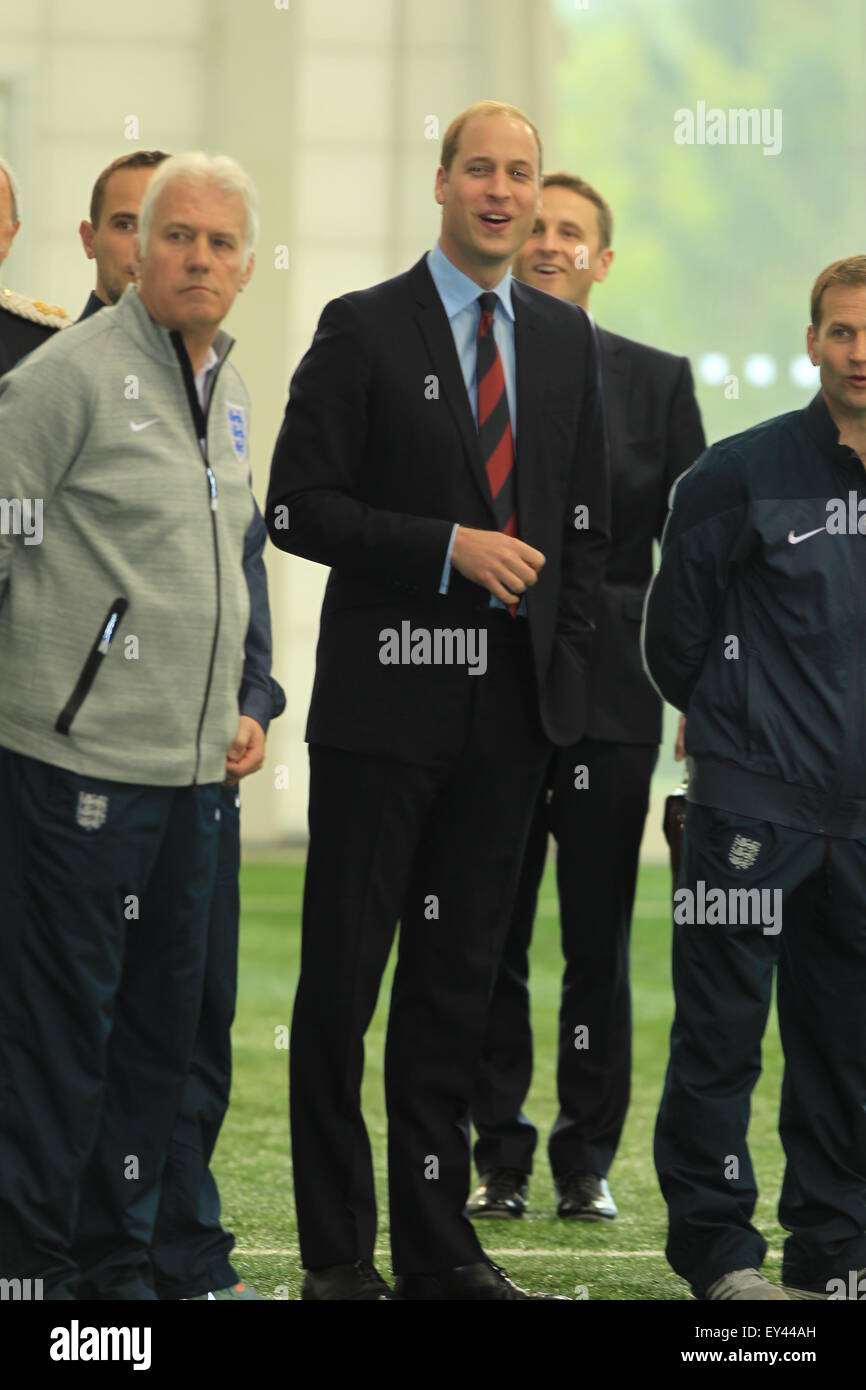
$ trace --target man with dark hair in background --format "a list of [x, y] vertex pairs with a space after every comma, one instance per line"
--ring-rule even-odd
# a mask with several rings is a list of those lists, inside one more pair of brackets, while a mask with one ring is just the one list
[[116, 304], [135, 277], [135, 240], [138, 228], [138, 215], [144, 193], [154, 170], [169, 156], [160, 150], [138, 150], [113, 160], [98, 176], [91, 194], [89, 219], [83, 219], [79, 227], [79, 233], [87, 258], [96, 261], [96, 283], [80, 316], [81, 321], [105, 306]]
[[[228, 774], [222, 788], [218, 860], [209, 920], [204, 995], [191, 1067], [164, 1169], [151, 1254], [156, 1291], [161, 1299], [258, 1299], [251, 1285], [240, 1281], [229, 1259], [235, 1238], [221, 1226], [219, 1192], [209, 1164], [228, 1108], [231, 1080], [231, 1027], [236, 1007], [239, 923], [240, 801], [237, 775]], [[86, 254], [96, 262], [96, 283], [80, 319], [118, 301], [136, 276], [135, 248], [141, 202], [154, 170], [170, 156], [160, 151], [142, 150], [116, 159], [98, 176], [91, 196], [90, 219], [81, 222], [80, 234]], [[272, 648], [267, 579], [263, 557], [268, 532], [254, 498], [254, 515], [245, 539], [243, 565], [251, 603], [239, 704], [240, 715], [252, 719], [266, 736], [270, 721], [285, 710], [285, 694], [271, 674]], [[244, 775], [259, 769], [252, 765]]]
[[[631, 1038], [629, 943], [640, 847], [662, 727], [662, 703], [642, 669], [639, 634], [644, 594], [652, 572], [653, 541], [661, 535], [671, 485], [705, 447], [688, 360], [598, 328], [610, 456], [612, 542], [602, 586], [589, 665], [586, 727], [579, 743], [553, 750], [532, 824], [512, 918], [491, 1001], [484, 1051], [473, 1098], [472, 1117], [479, 1134], [474, 1153], [481, 1180], [467, 1207], [472, 1217], [520, 1217], [525, 1209], [538, 1130], [522, 1112], [532, 1075], [528, 952], [550, 830], [557, 840], [557, 874], [562, 945], [566, 963], [561, 1000], [557, 1078], [559, 1112], [548, 1143], [560, 1217], [609, 1221], [618, 1214], [607, 1181], [624, 1123], [630, 1094]], [[596, 189], [575, 174], [553, 173], [543, 178], [541, 207], [531, 235], [514, 258], [517, 278], [588, 310], [591, 287], [606, 278], [613, 260], [611, 209]]]

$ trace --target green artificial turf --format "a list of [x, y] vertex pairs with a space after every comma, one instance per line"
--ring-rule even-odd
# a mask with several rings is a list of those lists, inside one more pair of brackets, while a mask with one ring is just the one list
[[[621, 1215], [608, 1225], [557, 1220], [553, 1187], [546, 1161], [546, 1136], [555, 1114], [555, 1050], [561, 967], [555, 885], [551, 861], [543, 882], [532, 950], [531, 979], [536, 1072], [526, 1110], [542, 1132], [530, 1187], [530, 1211], [520, 1220], [478, 1222], [484, 1248], [519, 1283], [537, 1290], [601, 1299], [684, 1299], [689, 1291], [664, 1260], [666, 1216], [652, 1161], [652, 1132], [663, 1081], [673, 1005], [670, 978], [670, 875], [665, 867], [645, 867], [640, 875], [632, 941], [634, 1040], [632, 1099], [623, 1139], [608, 1181]], [[302, 1281], [293, 1199], [287, 1111], [287, 1038], [298, 968], [303, 864], [252, 862], [243, 867], [238, 1010], [233, 1032], [234, 1068], [231, 1104], [213, 1162], [223, 1204], [223, 1222], [236, 1236], [235, 1266], [265, 1297], [297, 1299]], [[764, 1272], [778, 1281], [782, 1233], [775, 1214], [784, 1156], [776, 1132], [782, 1059], [773, 1009], [764, 1045], [764, 1072], [754, 1094], [749, 1143], [761, 1190], [755, 1220], [771, 1245]], [[390, 1277], [386, 1175], [386, 1134], [382, 1063], [391, 971], [389, 966], [367, 1040], [364, 1109], [374, 1154], [380, 1214], [376, 1263], [385, 1277]]]

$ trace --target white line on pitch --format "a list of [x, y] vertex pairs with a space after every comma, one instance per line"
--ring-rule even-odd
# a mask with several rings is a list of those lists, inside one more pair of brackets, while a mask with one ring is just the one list
[[[660, 1250], [627, 1250], [548, 1248], [484, 1247], [490, 1255], [503, 1256], [508, 1258], [525, 1257], [539, 1258], [546, 1257], [568, 1257], [576, 1259], [623, 1259], [638, 1258], [665, 1259], [664, 1252]], [[298, 1247], [272, 1248], [268, 1247], [244, 1248], [235, 1245], [233, 1253], [239, 1257], [278, 1256], [297, 1256], [299, 1252]], [[781, 1256], [781, 1251], [770, 1250], [767, 1257], [771, 1259]], [[385, 1254], [387, 1246], [380, 1246], [376, 1254]]]

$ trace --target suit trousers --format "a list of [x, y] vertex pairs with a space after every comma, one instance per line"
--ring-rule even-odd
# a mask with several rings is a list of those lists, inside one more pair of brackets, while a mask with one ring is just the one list
[[391, 996], [385, 1060], [392, 1267], [397, 1274], [432, 1274], [483, 1259], [481, 1247], [463, 1211], [469, 1188], [470, 1156], [467, 1116], [472, 1081], [483, 1036], [486, 1006], [507, 923], [530, 818], [551, 749], [540, 724], [526, 621], [491, 612], [487, 674], [449, 673], [436, 744], [449, 751], [430, 764], [404, 764], [331, 747], [310, 746], [309, 846], [304, 895], [301, 969], [292, 1022], [290, 1066], [293, 1167], [302, 1263], [312, 1270], [374, 1257], [377, 1218], [373, 1162], [359, 1102], [366, 1034], [399, 919], [399, 946]]
[[201, 1002], [208, 911], [217, 861], [219, 786], [156, 787], [92, 779], [0, 749], [0, 1277], [41, 1277], [44, 1298], [155, 1299], [149, 1253], [166, 1151], [182, 1098]]
[[522, 1110], [532, 1077], [533, 1049], [530, 1020], [529, 949], [550, 830], [557, 840], [557, 879], [562, 950], [565, 960], [559, 1019], [557, 1082], [559, 1111], [549, 1138], [549, 1159], [557, 1185], [573, 1170], [608, 1173], [622, 1132], [630, 1094], [631, 1040], [629, 945], [639, 854], [658, 746], [588, 740], [554, 751], [534, 814], [512, 916], [490, 1004], [484, 1047], [472, 1099], [472, 1118], [478, 1133], [474, 1154], [479, 1173], [502, 1167], [531, 1173], [538, 1131]]
[[[767, 1242], [752, 1223], [758, 1188], [746, 1140], [751, 1094], [761, 1070], [761, 1043], [771, 1000], [773, 969], [777, 964], [777, 1008], [785, 1062], [779, 1126], [786, 1162], [778, 1220], [789, 1233], [783, 1249], [783, 1281], [824, 1291], [827, 1282], [866, 1265], [866, 841], [814, 835], [689, 802], [686, 819], [683, 860], [675, 903], [673, 976], [676, 1005], [669, 1062], [655, 1133], [655, 1163], [670, 1217], [666, 1257], [700, 1297], [715, 1280], [735, 1269], [761, 1266]], [[697, 918], [700, 896], [713, 888], [730, 889], [763, 889], [762, 911], [767, 920], [723, 925], [676, 920], [679, 891], [691, 892]], [[766, 916], [778, 901], [778, 924]]]
[[209, 916], [203, 999], [190, 1069], [162, 1177], [159, 1205], [151, 1253], [155, 1286], [159, 1299], [185, 1299], [236, 1284], [239, 1278], [229, 1259], [235, 1238], [221, 1224], [219, 1191], [209, 1166], [229, 1104], [232, 1068], [231, 1028], [236, 1008], [240, 903], [240, 793], [236, 786], [220, 788], [221, 817], [218, 864]]

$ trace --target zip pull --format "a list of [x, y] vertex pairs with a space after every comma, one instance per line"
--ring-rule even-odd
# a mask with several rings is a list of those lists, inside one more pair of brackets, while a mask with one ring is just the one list
[[216, 479], [212, 469], [208, 463], [205, 466], [210, 489], [211, 507], [212, 512], [216, 512], [218, 508], [218, 496]]
[[122, 595], [113, 601], [88, 655], [72, 694], [58, 717], [54, 727], [58, 733], [68, 736], [72, 722], [89, 691], [104, 658], [108, 653], [118, 625], [129, 607], [129, 601]]
[[97, 647], [98, 653], [103, 656], [107, 654], [114, 634], [115, 629], [120, 618], [122, 610], [116, 606], [110, 614]]

